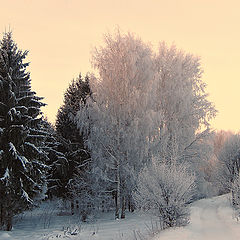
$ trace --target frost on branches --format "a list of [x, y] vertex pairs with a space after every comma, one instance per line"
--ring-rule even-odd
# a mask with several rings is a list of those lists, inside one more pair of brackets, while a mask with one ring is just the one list
[[218, 179], [223, 188], [227, 190], [232, 192], [232, 201], [233, 205], [238, 205], [239, 203], [240, 192], [238, 188], [239, 184], [240, 164], [240, 135], [238, 134], [237, 134], [229, 136], [226, 141], [224, 143], [220, 152], [218, 153], [219, 167]]
[[139, 39], [131, 35], [122, 35], [118, 32], [116, 36], [106, 35], [105, 40], [106, 46], [95, 50], [93, 57], [93, 65], [99, 73], [99, 77], [90, 77], [90, 87], [93, 93], [92, 98], [88, 99], [87, 106], [79, 111], [77, 118], [79, 128], [88, 133], [87, 144], [91, 152], [91, 156], [93, 160], [93, 166], [106, 187], [100, 191], [114, 195], [116, 206], [115, 218], [119, 218], [121, 209], [121, 218], [125, 217], [126, 200], [131, 198], [131, 194], [135, 171], [139, 171], [143, 161], [147, 160], [148, 150], [148, 145], [147, 141], [149, 125], [147, 112], [149, 101], [149, 95], [148, 91], [150, 82], [153, 78], [153, 64], [151, 58], [151, 49]]
[[174, 164], [160, 163], [160, 160], [154, 159], [151, 164], [143, 169], [139, 175], [137, 183], [137, 189], [134, 194], [134, 198], [138, 207], [144, 211], [149, 211], [158, 217], [160, 221], [163, 225], [163, 228], [168, 227], [179, 226], [187, 224], [189, 219], [189, 213], [187, 205], [192, 199], [194, 194], [195, 182], [195, 176], [189, 173], [189, 169], [183, 164]]
[[[208, 134], [209, 122], [215, 115], [216, 111], [212, 103], [208, 101], [207, 97], [208, 95], [205, 91], [206, 84], [202, 80], [202, 70], [200, 64], [200, 59], [197, 57], [177, 49], [174, 45], [169, 47], [163, 42], [159, 46], [158, 52], [154, 58], [155, 70], [152, 99], [153, 103], [153, 107], [155, 111], [161, 110], [162, 118], [159, 123], [159, 137], [161, 137], [160, 133], [163, 132], [166, 143], [164, 146], [161, 141], [156, 151], [161, 151], [161, 156], [170, 161], [173, 159], [188, 159], [191, 161], [192, 158], [196, 157], [197, 144]], [[207, 129], [201, 133], [200, 128], [204, 130]], [[197, 155], [199, 156], [199, 151], [197, 151]]]
[[198, 172], [202, 161], [207, 158], [211, 150], [206, 143], [205, 139], [209, 134], [209, 120], [215, 116], [216, 111], [212, 103], [208, 101], [204, 83], [201, 78], [202, 71], [200, 65], [199, 58], [193, 56], [177, 50], [175, 46], [167, 47], [164, 43], [160, 44], [158, 53], [154, 54], [150, 46], [144, 43], [132, 34], [123, 34], [119, 30], [113, 35], [105, 35], [105, 45], [95, 50], [92, 61], [98, 75], [90, 77], [90, 87], [92, 91], [92, 97], [87, 99], [86, 106], [81, 108], [76, 117], [80, 131], [86, 134], [88, 138], [85, 142], [90, 150], [94, 169], [99, 179], [106, 184], [101, 184], [101, 191], [110, 194], [115, 198], [116, 208], [116, 218], [120, 217], [119, 212], [121, 207], [121, 217], [125, 216], [126, 205], [133, 205], [132, 193], [136, 186], [137, 176], [142, 169], [152, 158], [156, 158], [169, 165], [175, 164], [188, 163], [194, 172]]
[[169, 47], [163, 42], [159, 44], [158, 52], [154, 58], [155, 67], [154, 84], [152, 97], [154, 110], [160, 112], [162, 117], [158, 123], [159, 128], [153, 135], [157, 141], [152, 141], [152, 148], [153, 156], [158, 155], [166, 161], [170, 162], [174, 161], [191, 163], [191, 168], [198, 176], [196, 180], [198, 190], [196, 198], [205, 196], [204, 189], [204, 179], [200, 170], [203, 168], [206, 161], [209, 157], [212, 151], [211, 147], [207, 142], [211, 132], [209, 128], [209, 121], [216, 116], [216, 111], [213, 104], [207, 100], [206, 85], [202, 79], [202, 70], [199, 57], [184, 52], [176, 48], [174, 45]]

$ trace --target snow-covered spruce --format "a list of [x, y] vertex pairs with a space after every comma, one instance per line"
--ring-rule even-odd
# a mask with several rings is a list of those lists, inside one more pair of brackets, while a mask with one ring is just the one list
[[[0, 197], [0, 229], [7, 230], [11, 230], [12, 226], [12, 217], [16, 214], [24, 210], [32, 205], [34, 197], [41, 192], [44, 185], [44, 174], [47, 167], [44, 163], [46, 156], [39, 148], [41, 142], [45, 136], [38, 132], [39, 126], [41, 122], [41, 118], [37, 118], [41, 112], [40, 107], [44, 105], [31, 89], [30, 76], [26, 69], [29, 64], [23, 62], [29, 52], [18, 50], [17, 46], [12, 39], [12, 35], [10, 32], [4, 34], [2, 41], [0, 43]], [[31, 132], [33, 128], [35, 133]]]

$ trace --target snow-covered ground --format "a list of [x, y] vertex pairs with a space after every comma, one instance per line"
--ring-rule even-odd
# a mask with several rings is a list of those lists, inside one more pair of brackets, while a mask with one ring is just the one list
[[214, 198], [201, 200], [194, 203], [191, 208], [191, 221], [188, 226], [174, 229], [170, 229], [162, 232], [153, 240], [218, 240], [240, 240], [240, 222], [237, 222], [234, 217], [234, 213], [230, 206], [229, 195], [224, 195]]
[[[78, 216], [57, 216], [58, 210], [53, 206], [45, 204], [39, 209], [26, 213], [20, 217], [16, 223], [12, 232], [0, 232], [0, 240], [51, 240], [55, 239], [86, 240], [132, 240], [134, 231], [136, 232], [147, 233], [147, 226], [151, 227], [151, 220], [150, 216], [144, 215], [137, 213], [127, 213], [126, 219], [117, 221], [113, 219], [113, 212], [107, 213], [103, 213], [97, 217], [97, 220], [90, 223], [80, 223]], [[212, 240], [216, 239], [221, 240], [236, 240], [240, 239], [240, 223], [234, 219], [234, 214], [230, 206], [228, 195], [207, 199], [203, 199], [192, 204], [191, 209], [191, 222], [188, 226], [184, 227], [166, 230], [155, 236], [154, 240]], [[77, 235], [71, 235], [75, 229], [79, 230]], [[68, 226], [71, 230], [66, 230]]]
[[147, 233], [147, 226], [150, 226], [152, 221], [152, 217], [145, 214], [126, 212], [126, 219], [115, 220], [113, 211], [106, 213], [99, 213], [96, 218], [87, 223], [81, 222], [80, 217], [76, 215], [67, 215], [59, 216], [59, 211], [53, 203], [51, 204], [45, 203], [39, 208], [32, 211], [28, 211], [18, 217], [13, 229], [11, 232], [0, 232], [0, 240], [58, 240], [62, 239], [79, 240], [128, 240], [133, 238], [134, 232], [139, 233]]

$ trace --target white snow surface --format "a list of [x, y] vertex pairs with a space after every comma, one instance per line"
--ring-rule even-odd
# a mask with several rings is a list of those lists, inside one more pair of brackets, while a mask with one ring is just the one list
[[[0, 240], [57, 240], [61, 239], [80, 240], [133, 240], [133, 231], [147, 234], [147, 229], [146, 225], [151, 226], [151, 217], [147, 215], [143, 215], [139, 213], [127, 213], [126, 219], [114, 220], [114, 212], [104, 213], [99, 214], [95, 221], [87, 223], [80, 223], [78, 216], [56, 216], [59, 211], [54, 204], [45, 203], [40, 208], [33, 211], [26, 212], [19, 216], [12, 232], [0, 232]], [[191, 215], [190, 224], [184, 227], [169, 229], [163, 231], [152, 239], [156, 240], [212, 240], [216, 239], [221, 240], [235, 240], [240, 239], [240, 223], [236, 219], [233, 211], [230, 205], [229, 195], [200, 200], [192, 204], [191, 209]], [[76, 230], [77, 235], [70, 235]], [[70, 230], [62, 231], [68, 227]]]
[[215, 197], [210, 199], [206, 199], [200, 200], [192, 204], [191, 209], [191, 217], [189, 226], [162, 231], [159, 235], [154, 238], [154, 240], [218, 240], [240, 240], [240, 222], [237, 222], [234, 212], [230, 205], [230, 199], [229, 195], [222, 195], [224, 196]]
[[[117, 220], [114, 219], [114, 211], [106, 212], [99, 212], [95, 218], [86, 223], [81, 222], [80, 217], [81, 216], [68, 214], [61, 216], [59, 216], [59, 210], [54, 202], [49, 204], [47, 202], [42, 204], [40, 208], [35, 209], [32, 211], [27, 211], [16, 218], [11, 232], [6, 232], [0, 231], [0, 240], [58, 240], [62, 239], [75, 240], [128, 240], [133, 238], [134, 231], [143, 233], [147, 231], [147, 227], [146, 226], [151, 224], [153, 218], [149, 215], [143, 214], [138, 212], [130, 213], [126, 210], [126, 218]], [[75, 236], [74, 233], [78, 233]]]

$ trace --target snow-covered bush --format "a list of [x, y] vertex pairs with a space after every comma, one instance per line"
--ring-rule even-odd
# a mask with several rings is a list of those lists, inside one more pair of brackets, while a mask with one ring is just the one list
[[83, 222], [91, 220], [97, 214], [99, 210], [103, 212], [109, 210], [114, 207], [113, 196], [105, 193], [106, 186], [105, 182], [101, 181], [97, 174], [95, 174], [94, 170], [91, 170], [87, 173], [83, 173], [80, 168], [77, 175], [76, 173], [68, 184], [68, 190], [71, 196], [71, 202], [76, 202], [74, 212], [80, 215]]
[[81, 215], [81, 219], [84, 223], [85, 222], [87, 218], [93, 211], [95, 203], [94, 200], [94, 196], [91, 191], [92, 190], [91, 187], [85, 179], [80, 176], [76, 176], [76, 177], [72, 179], [68, 185], [69, 191], [72, 197], [72, 201], [75, 201], [76, 203], [77, 213]]
[[144, 211], [149, 211], [156, 215], [163, 224], [163, 228], [178, 226], [184, 225], [188, 223], [189, 212], [187, 206], [187, 205], [192, 199], [194, 193], [195, 183], [195, 176], [189, 172], [187, 167], [183, 164], [170, 164], [162, 163], [154, 159], [150, 166], [144, 168], [140, 174], [138, 180], [137, 185], [137, 189], [134, 195], [134, 198], [138, 207], [139, 207]]

